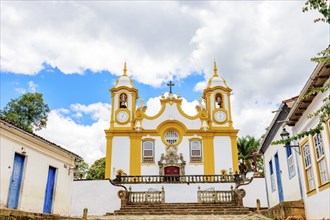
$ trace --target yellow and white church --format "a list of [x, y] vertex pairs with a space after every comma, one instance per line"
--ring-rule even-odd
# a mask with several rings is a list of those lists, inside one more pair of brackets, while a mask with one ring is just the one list
[[137, 176], [154, 175], [165, 176], [233, 174], [238, 171], [237, 130], [233, 126], [230, 97], [231, 89], [223, 78], [219, 76], [215, 61], [214, 64], [214, 74], [208, 81], [207, 87], [203, 92], [202, 99], [196, 107], [197, 114], [193, 116], [188, 115], [182, 108], [182, 99], [179, 94], [175, 95], [172, 92], [172, 81], [168, 84], [170, 92], [160, 97], [161, 109], [156, 115], [146, 115], [147, 106], [142, 103], [137, 107], [138, 95], [138, 89], [134, 87], [131, 79], [127, 74], [126, 62], [124, 66], [123, 75], [118, 78], [114, 87], [110, 89], [112, 101], [110, 128], [105, 130], [106, 136], [106, 164], [105, 179], [113, 179], [118, 175]]

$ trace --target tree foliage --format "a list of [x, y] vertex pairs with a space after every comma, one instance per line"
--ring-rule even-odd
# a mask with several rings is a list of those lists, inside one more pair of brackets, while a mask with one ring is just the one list
[[27, 131], [32, 132], [34, 128], [35, 130], [39, 130], [46, 126], [47, 122], [48, 114], [50, 110], [47, 104], [44, 103], [43, 99], [43, 95], [37, 92], [33, 93], [28, 93], [24, 94], [20, 97], [15, 99], [11, 99], [11, 101], [5, 106], [4, 110], [0, 110], [0, 116], [6, 120], [26, 130]]
[[104, 179], [105, 175], [105, 168], [106, 158], [104, 157], [95, 161], [88, 171], [87, 174], [87, 179]]
[[322, 21], [328, 23], [330, 23], [330, 5], [328, 2], [328, 0], [307, 0], [305, 3], [305, 5], [302, 10], [304, 11], [302, 12], [306, 12], [310, 10], [316, 10], [320, 12], [323, 16], [314, 20], [314, 22], [317, 22]]
[[[257, 140], [253, 137], [249, 136], [244, 137], [238, 138], [237, 145], [238, 149], [238, 153], [239, 165], [240, 173], [246, 175], [246, 173], [253, 171], [253, 166], [255, 166], [253, 159], [254, 158], [250, 155], [255, 154], [258, 152], [259, 140]], [[257, 157], [257, 167], [260, 172], [263, 168], [263, 164], [262, 159], [261, 157]]]
[[82, 161], [77, 165], [76, 170], [74, 174], [74, 179], [85, 179], [87, 175], [89, 166], [85, 161]]

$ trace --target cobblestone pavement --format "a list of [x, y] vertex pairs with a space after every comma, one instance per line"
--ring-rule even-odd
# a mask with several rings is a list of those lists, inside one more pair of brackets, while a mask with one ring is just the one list
[[88, 217], [88, 220], [270, 220], [270, 218], [268, 218], [262, 215], [256, 214], [252, 214], [250, 215], [242, 215], [238, 216], [230, 215], [157, 215], [148, 215], [134, 216], [130, 215], [124, 216], [94, 216]]

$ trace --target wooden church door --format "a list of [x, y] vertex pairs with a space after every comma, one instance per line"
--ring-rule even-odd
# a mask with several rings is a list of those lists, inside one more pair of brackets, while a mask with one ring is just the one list
[[169, 167], [165, 167], [165, 176], [176, 176], [180, 175], [180, 168], [175, 166], [167, 166]]

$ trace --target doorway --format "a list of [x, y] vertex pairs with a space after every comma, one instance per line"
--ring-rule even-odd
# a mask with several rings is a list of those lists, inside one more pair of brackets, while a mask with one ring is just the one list
[[22, 178], [24, 165], [25, 156], [15, 153], [13, 166], [12, 173], [10, 181], [9, 193], [8, 198], [8, 208], [17, 209], [18, 205], [19, 198], [20, 194]]
[[282, 184], [281, 177], [281, 172], [279, 162], [278, 153], [276, 153], [274, 157], [275, 161], [276, 175], [276, 177], [278, 189], [279, 202], [282, 202], [284, 200]]
[[43, 212], [46, 213], [51, 213], [52, 209], [54, 193], [55, 177], [56, 172], [56, 168], [49, 166], [47, 182], [46, 187], [45, 198], [44, 203], [44, 207]]

